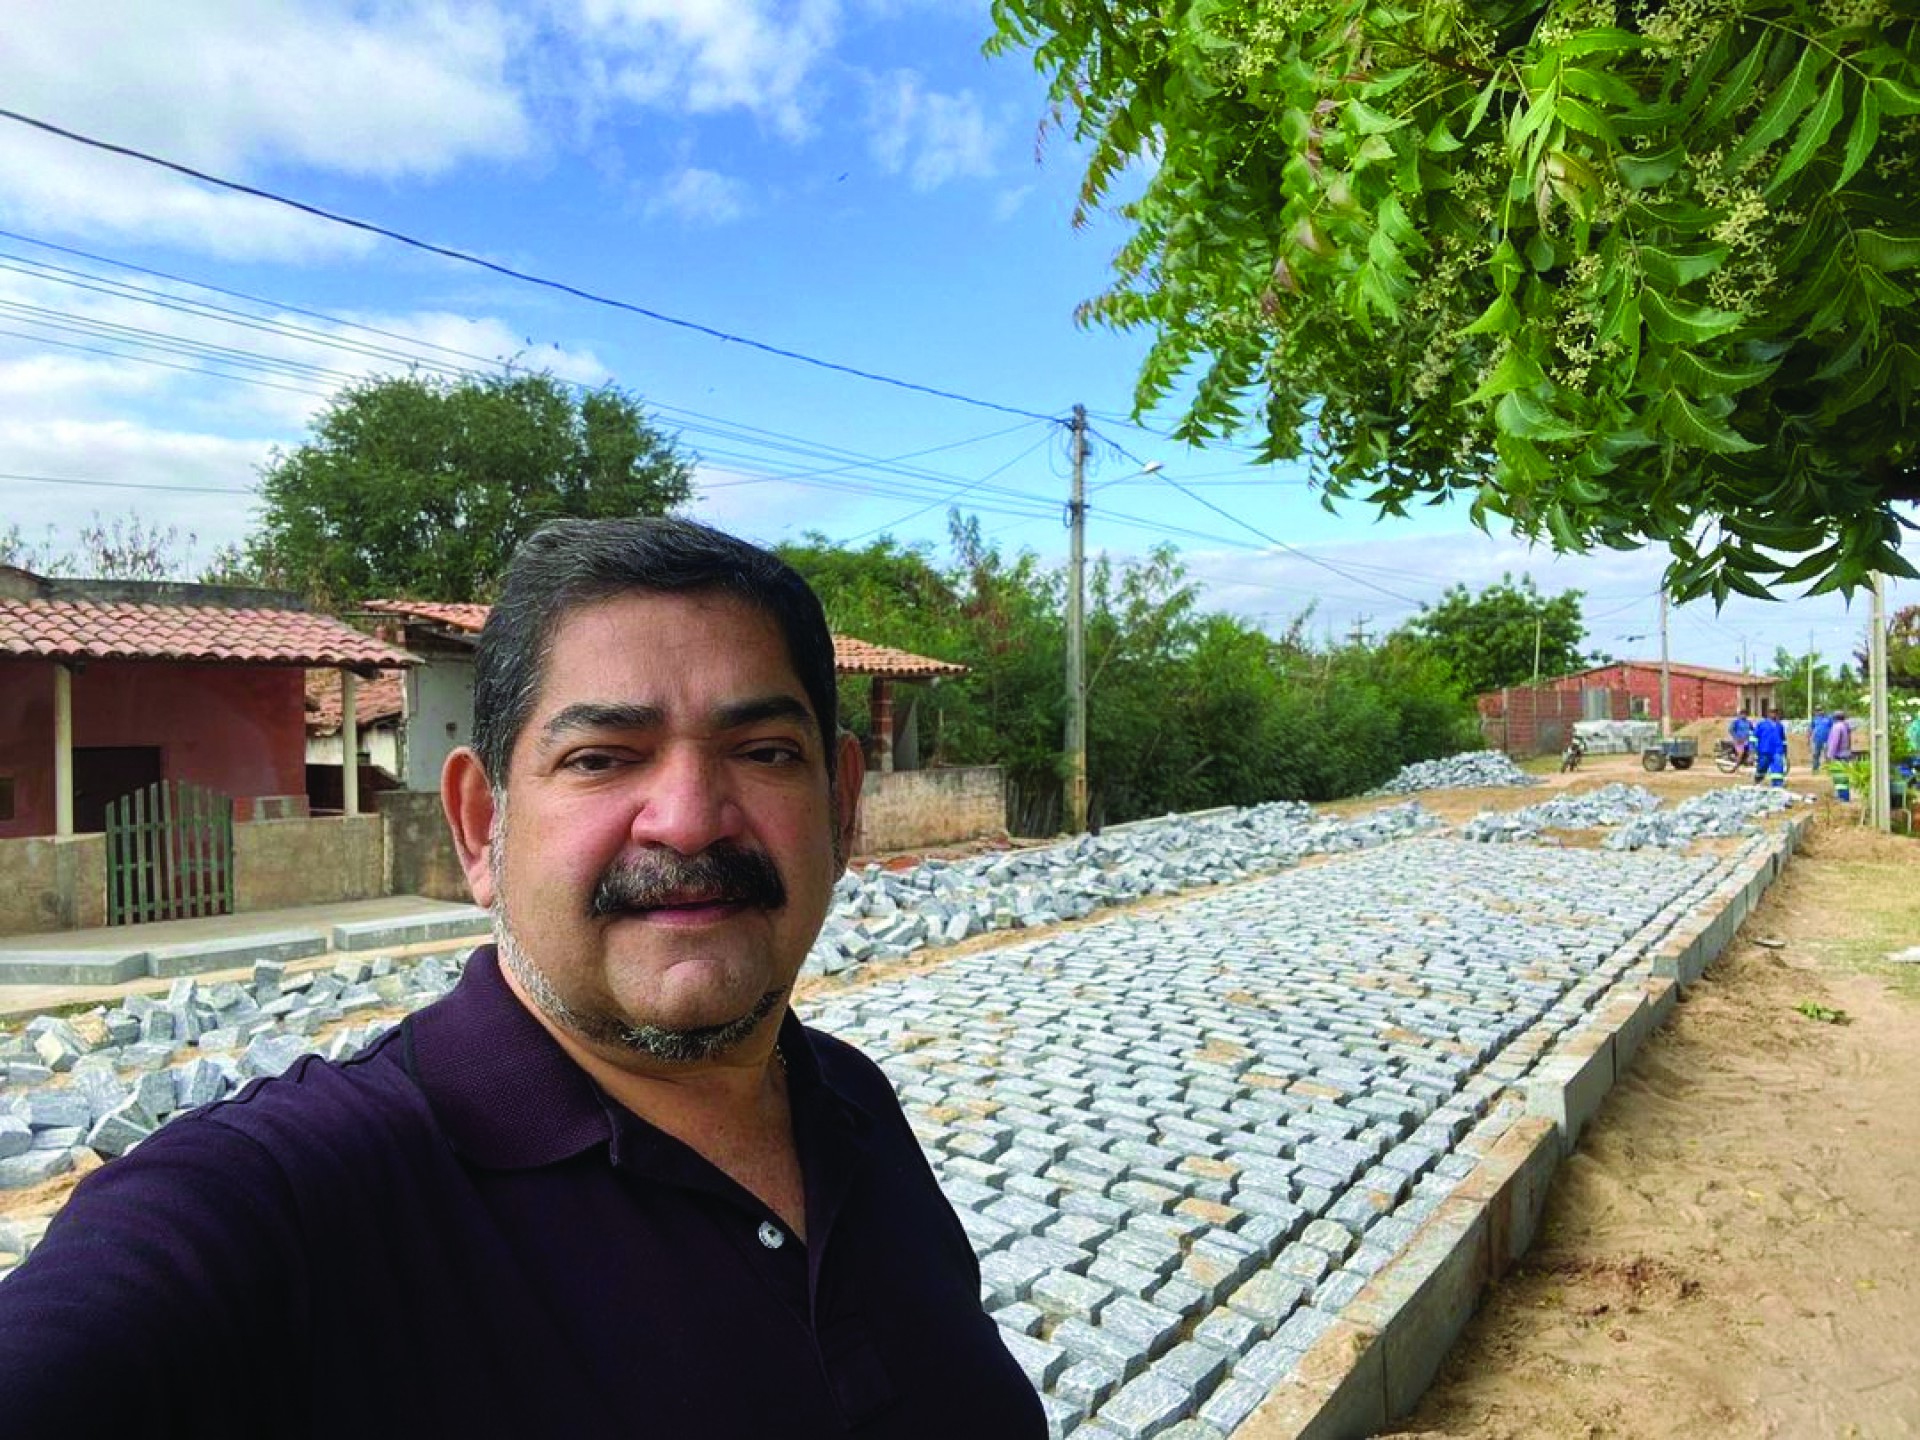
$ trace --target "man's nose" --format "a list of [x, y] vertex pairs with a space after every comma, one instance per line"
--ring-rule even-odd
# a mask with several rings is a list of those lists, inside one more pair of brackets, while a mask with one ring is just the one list
[[635, 844], [662, 845], [687, 856], [699, 853], [718, 840], [735, 838], [741, 829], [743, 818], [723, 763], [690, 749], [676, 747], [662, 753], [647, 772], [631, 832]]

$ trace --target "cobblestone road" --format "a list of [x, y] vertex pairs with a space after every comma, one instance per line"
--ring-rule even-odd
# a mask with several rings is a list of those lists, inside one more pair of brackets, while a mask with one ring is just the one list
[[1418, 839], [967, 957], [910, 977], [885, 978], [801, 1008], [810, 1021], [861, 1046], [886, 1068], [981, 1257], [984, 1298], [1046, 1402], [1056, 1433], [1084, 1437], [1227, 1436], [1473, 1166], [1457, 1146], [1541, 1050], [1649, 951], [1669, 916], [1710, 889], [1723, 864], [1713, 858]]

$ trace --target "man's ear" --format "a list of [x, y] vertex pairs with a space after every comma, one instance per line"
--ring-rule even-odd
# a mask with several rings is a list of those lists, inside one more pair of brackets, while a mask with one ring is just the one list
[[857, 828], [859, 802], [864, 780], [865, 762], [858, 736], [843, 732], [837, 739], [835, 779], [833, 784], [836, 833], [839, 843], [840, 871], [844, 872], [847, 858], [851, 855]]
[[475, 903], [490, 908], [495, 901], [490, 849], [495, 815], [494, 793], [478, 757], [470, 747], [454, 749], [445, 762], [441, 779], [441, 797], [458, 857]]

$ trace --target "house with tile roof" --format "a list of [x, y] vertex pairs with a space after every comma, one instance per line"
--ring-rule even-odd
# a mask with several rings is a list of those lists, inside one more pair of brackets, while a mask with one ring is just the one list
[[[54, 579], [0, 566], [0, 934], [37, 928], [29, 920], [86, 924], [97, 909], [86, 899], [43, 906], [54, 870], [72, 876], [73, 858], [89, 848], [37, 850], [35, 864], [53, 867], [37, 880], [22, 879], [25, 851], [7, 852], [9, 842], [74, 841], [107, 833], [112, 807], [157, 785], [189, 784], [230, 802], [233, 821], [306, 818], [306, 670], [320, 666], [335, 672], [349, 695], [363, 678], [413, 667], [416, 657], [279, 592], [168, 583]], [[234, 902], [287, 903], [264, 878], [252, 893], [236, 868]], [[347, 816], [357, 813], [357, 797], [348, 795]], [[74, 895], [91, 888], [75, 881]]]

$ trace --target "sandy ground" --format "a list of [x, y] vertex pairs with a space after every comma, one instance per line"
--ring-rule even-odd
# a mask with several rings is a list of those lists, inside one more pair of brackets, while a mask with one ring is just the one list
[[1457, 1437], [1906, 1436], [1920, 1433], [1920, 967], [1887, 963], [1887, 953], [1920, 944], [1920, 842], [1860, 831], [1849, 812], [1828, 806], [1806, 849], [1615, 1091], [1556, 1180], [1541, 1233], [1526, 1263], [1491, 1294], [1402, 1434]]

